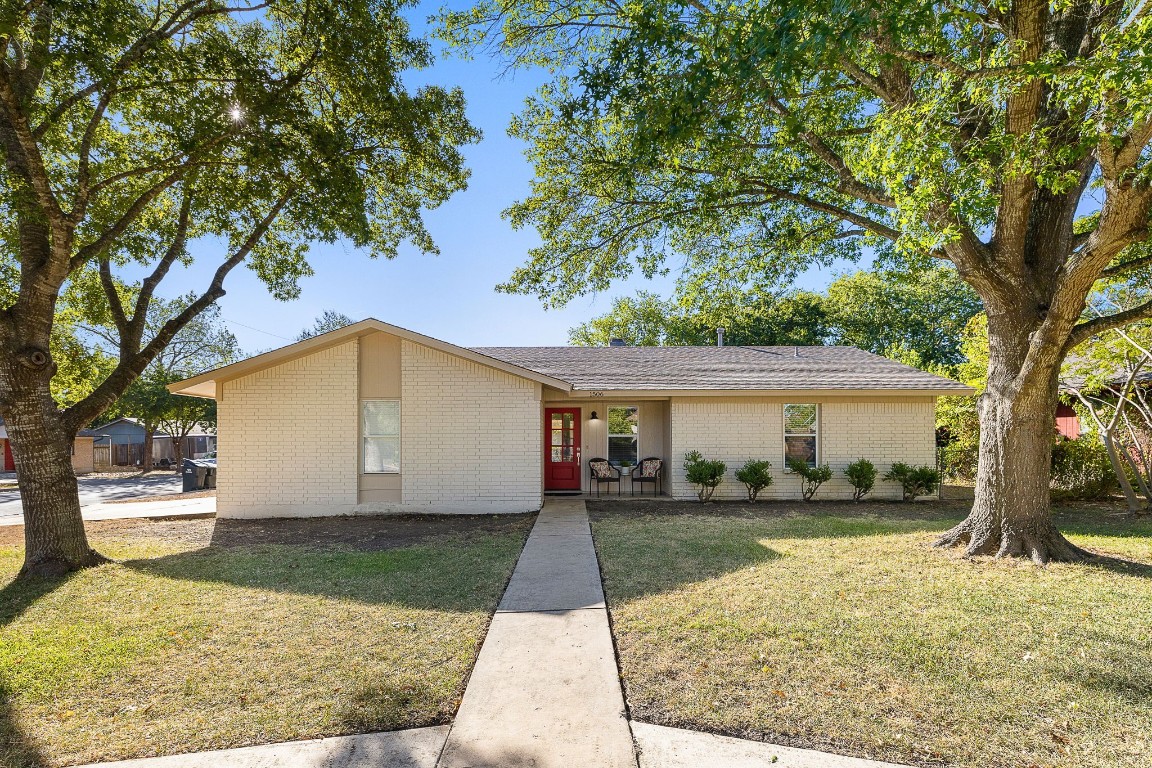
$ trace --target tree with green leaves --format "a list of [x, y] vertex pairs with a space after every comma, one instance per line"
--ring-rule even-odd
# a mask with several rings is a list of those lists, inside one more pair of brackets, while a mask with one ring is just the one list
[[980, 300], [976, 294], [959, 276], [953, 267], [939, 265], [904, 273], [886, 270], [860, 271], [839, 277], [827, 287], [826, 301], [831, 329], [829, 342], [858, 347], [872, 352], [897, 357], [898, 353], [916, 359], [920, 367], [951, 366], [962, 361], [959, 346], [963, 329], [972, 317], [981, 311]]
[[315, 321], [312, 326], [304, 329], [296, 336], [296, 341], [301, 341], [351, 325], [354, 321], [349, 316], [334, 310], [325, 310]]
[[671, 300], [664, 299], [653, 293], [641, 291], [634, 297], [617, 298], [608, 312], [569, 330], [569, 339], [572, 344], [583, 346], [606, 346], [614, 339], [620, 339], [630, 346], [700, 346], [717, 344], [717, 328], [724, 328], [726, 343], [734, 345], [806, 345], [822, 344], [828, 332], [824, 299], [815, 293], [800, 291], [778, 297], [764, 298], [735, 307], [701, 309], [683, 295]]
[[717, 327], [726, 328], [726, 343], [738, 345], [796, 345], [845, 344], [908, 361], [920, 367], [951, 366], [961, 361], [960, 338], [966, 323], [981, 310], [979, 299], [950, 266], [936, 266], [903, 274], [886, 270], [860, 271], [835, 278], [824, 295], [806, 291], [795, 291], [769, 296], [755, 296], [745, 291], [737, 301], [720, 302], [715, 296], [695, 293], [692, 285], [682, 281], [671, 300], [643, 290], [634, 297], [618, 298], [608, 312], [570, 330], [570, 342], [581, 346], [603, 346], [616, 337], [631, 345], [715, 345]]
[[939, 538], [939, 546], [963, 546], [968, 555], [1029, 556], [1039, 562], [1087, 558], [1055, 528], [1050, 512], [1048, 470], [1060, 364], [1067, 352], [1092, 335], [1152, 315], [1152, 302], [1101, 316], [1085, 313], [1086, 300], [1099, 278], [1123, 275], [1152, 264], [1152, 253], [1145, 250], [1152, 199], [1147, 161], [1152, 130], [1152, 5], [1139, 0], [1114, 2], [1023, 0], [1011, 3], [894, 0], [848, 4], [755, 0], [736, 4], [694, 0], [648, 0], [627, 5], [603, 0], [482, 0], [469, 10], [444, 14], [444, 37], [468, 48], [491, 44], [514, 64], [544, 64], [556, 74], [512, 124], [512, 134], [526, 141], [536, 174], [530, 196], [508, 211], [514, 225], [535, 227], [542, 242], [503, 287], [559, 304], [632, 273], [658, 274], [673, 256], [692, 275], [711, 276], [715, 286], [789, 282], [804, 269], [871, 250], [900, 270], [934, 259], [948, 260], [981, 300], [988, 320], [990, 362], [980, 406], [980, 461], [974, 505], [968, 518]]
[[[25, 515], [26, 558], [21, 574], [54, 574], [100, 562], [85, 534], [68, 452], [75, 433], [114, 402], [189, 322], [224, 295], [226, 277], [241, 264], [254, 271], [277, 299], [294, 298], [299, 279], [312, 273], [307, 257], [309, 243], [341, 240], [391, 258], [405, 240], [424, 251], [435, 251], [421, 214], [466, 185], [461, 147], [479, 136], [465, 119], [462, 93], [433, 86], [408, 91], [401, 73], [433, 61], [428, 43], [411, 37], [400, 0], [257, 0], [253, 2], [105, 0], [95, 1], [7, 3], [0, 12], [0, 222], [6, 246], [0, 254], [0, 407], [14, 450]], [[115, 330], [114, 363], [98, 383], [69, 403], [54, 400], [52, 382], [61, 365], [52, 342], [60, 299], [70, 293], [87, 316], [105, 318]], [[213, 259], [214, 271], [178, 314], [150, 332], [149, 315], [170, 271], [193, 260]]]
[[[174, 395], [167, 386], [201, 372], [233, 363], [242, 357], [237, 340], [224, 323], [218, 306], [212, 305], [189, 321], [156, 356], [142, 374], [132, 382], [105, 416], [136, 418], [144, 429], [142, 471], [152, 470], [153, 436], [159, 430], [172, 438], [177, 464], [182, 458], [182, 441], [197, 425], [214, 425], [216, 410], [215, 401]], [[153, 335], [174, 317], [178, 316], [195, 297], [188, 296], [172, 301], [153, 298], [147, 323], [149, 335]], [[114, 349], [118, 342], [115, 327], [88, 326], [85, 330], [93, 346], [98, 349], [104, 346]]]

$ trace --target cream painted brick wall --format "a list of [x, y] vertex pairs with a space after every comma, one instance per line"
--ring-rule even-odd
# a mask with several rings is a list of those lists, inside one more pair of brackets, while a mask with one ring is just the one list
[[404, 508], [432, 511], [522, 512], [539, 509], [542, 502], [542, 408], [539, 384], [405, 340], [401, 347], [402, 371], [402, 417], [401, 454]]
[[219, 407], [218, 455], [220, 468], [217, 497], [217, 514], [222, 517], [256, 517], [351, 513], [357, 501], [358, 419], [358, 342], [352, 341], [225, 383]]
[[[743, 499], [747, 494], [733, 473], [749, 458], [768, 459], [773, 466], [774, 485], [761, 494], [765, 498], [800, 498], [800, 482], [794, 475], [785, 472], [783, 454], [783, 400], [762, 398], [672, 398], [670, 409], [672, 440], [671, 472], [673, 497], [695, 498], [695, 488], [684, 479], [683, 454], [697, 449], [707, 458], [724, 460], [729, 467], [723, 484], [717, 488], [714, 498]], [[881, 477], [894, 462], [935, 465], [935, 399], [927, 397], [895, 401], [838, 399], [820, 402], [820, 462], [829, 464], [834, 473], [833, 479], [821, 487], [815, 499], [851, 498], [851, 486], [842, 475], [846, 465], [862, 457], [874, 462]], [[872, 495], [878, 498], [900, 498], [900, 489], [896, 485], [878, 480]]]

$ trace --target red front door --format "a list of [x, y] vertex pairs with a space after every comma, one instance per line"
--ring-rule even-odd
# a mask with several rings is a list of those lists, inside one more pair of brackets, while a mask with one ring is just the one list
[[581, 486], [580, 432], [581, 412], [580, 408], [546, 408], [545, 413], [545, 490], [579, 490]]

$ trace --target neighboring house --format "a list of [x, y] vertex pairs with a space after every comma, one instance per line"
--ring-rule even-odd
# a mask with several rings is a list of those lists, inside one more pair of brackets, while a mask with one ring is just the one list
[[[95, 437], [95, 451], [98, 465], [112, 467], [137, 467], [142, 465], [141, 459], [144, 449], [145, 429], [137, 418], [121, 417], [91, 430]], [[183, 440], [183, 458], [197, 458], [216, 450], [216, 436], [198, 424]], [[153, 433], [152, 466], [158, 466], [175, 460], [174, 438], [159, 431]]]
[[1055, 419], [1056, 431], [1061, 437], [1074, 440], [1080, 436], [1081, 428], [1078, 415], [1072, 405], [1063, 403], [1059, 403], [1057, 407]]
[[[89, 430], [81, 430], [74, 440], [71, 453], [73, 469], [76, 474], [82, 474], [94, 471], [94, 452], [93, 448], [94, 434]], [[5, 425], [0, 420], [0, 467], [4, 471], [15, 471], [15, 458]]]
[[[746, 347], [464, 348], [370, 319], [169, 386], [174, 393], [218, 400], [220, 474], [216, 513], [222, 517], [261, 517], [400, 512], [525, 512], [540, 508], [545, 493], [588, 490], [588, 459], [610, 456], [617, 461], [655, 456], [664, 460], [664, 492], [678, 498], [695, 498], [682, 470], [684, 452], [695, 449], [728, 463], [728, 475], [716, 497], [742, 498], [745, 490], [731, 475], [748, 458], [769, 459], [777, 480], [765, 497], [797, 498], [801, 483], [784, 471], [784, 451], [831, 465], [838, 477], [821, 489], [818, 498], [848, 498], [851, 490], [840, 470], [861, 456], [872, 460], [883, 474], [894, 461], [935, 465], [934, 412], [938, 395], [971, 393], [971, 388], [856, 349], [845, 347]], [[897, 498], [900, 488], [878, 482], [875, 496]], [[626, 409], [611, 416], [619, 434], [608, 434], [609, 410]]]

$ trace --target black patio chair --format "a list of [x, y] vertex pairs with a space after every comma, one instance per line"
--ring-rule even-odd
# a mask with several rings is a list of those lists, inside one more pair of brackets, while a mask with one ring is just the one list
[[590, 459], [588, 463], [590, 475], [590, 484], [595, 483], [596, 491], [596, 495], [600, 496], [600, 486], [604, 483], [617, 483], [618, 495], [620, 495], [621, 484], [621, 474], [618, 468], [610, 464], [609, 460], [598, 457]]
[[652, 483], [654, 488], [654, 495], [660, 495], [662, 491], [662, 459], [655, 457], [648, 457], [639, 462], [632, 472], [632, 492], [634, 496], [636, 483], [640, 483], [643, 496], [643, 483]]

